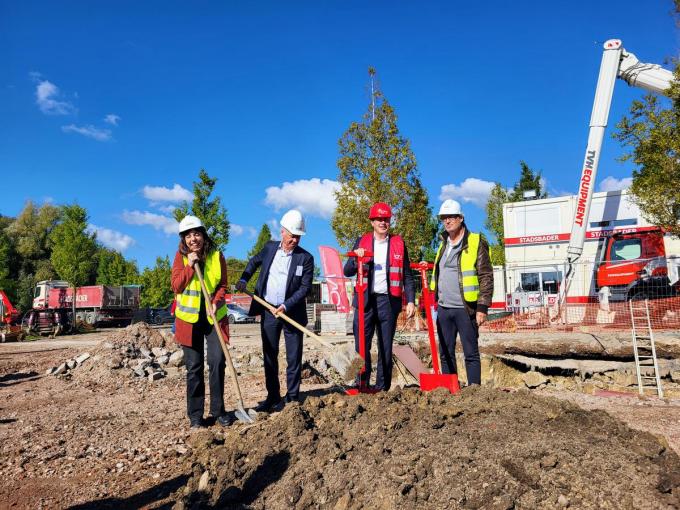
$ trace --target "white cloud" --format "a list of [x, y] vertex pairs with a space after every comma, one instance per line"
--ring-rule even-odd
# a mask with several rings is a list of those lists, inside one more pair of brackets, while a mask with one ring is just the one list
[[105, 122], [114, 126], [118, 126], [118, 124], [121, 119], [121, 117], [115, 114], [107, 114], [104, 119], [104, 123]]
[[599, 187], [599, 191], [607, 192], [608, 191], [616, 191], [625, 189], [629, 188], [632, 184], [632, 177], [617, 179], [611, 176], [607, 176], [600, 184]]
[[117, 231], [97, 226], [91, 223], [88, 227], [88, 231], [95, 232], [99, 241], [106, 247], [122, 252], [124, 251], [135, 243], [134, 239], [127, 235]]
[[162, 206], [158, 205], [157, 208], [159, 210], [168, 214], [172, 214], [177, 208], [177, 206], [173, 205]]
[[66, 115], [74, 113], [76, 109], [71, 103], [64, 101], [60, 101], [55, 98], [59, 96], [59, 90], [57, 86], [47, 80], [43, 80], [38, 83], [35, 94], [36, 96], [36, 102], [42, 112], [49, 115]]
[[448, 184], [441, 187], [441, 192], [438, 198], [443, 201], [450, 198], [473, 204], [481, 207], [485, 206], [491, 191], [495, 184], [494, 182], [481, 180], [476, 178], [466, 178], [460, 185]]
[[146, 211], [129, 211], [125, 210], [122, 214], [122, 218], [126, 223], [134, 225], [148, 225], [153, 227], [154, 229], [165, 232], [167, 234], [177, 234], [179, 225], [177, 221], [173, 218]]
[[280, 187], [274, 186], [265, 189], [266, 194], [265, 203], [273, 207], [277, 211], [282, 209], [295, 208], [306, 214], [312, 215], [327, 219], [331, 217], [336, 207], [334, 192], [339, 189], [340, 185], [337, 181], [326, 179], [313, 178], [308, 180], [299, 180], [292, 182], [284, 182]]
[[154, 202], [176, 202], [189, 201], [193, 199], [193, 194], [178, 184], [174, 184], [173, 188], [168, 188], [161, 186], [144, 186], [142, 191], [144, 197]]
[[240, 236], [246, 234], [249, 238], [253, 238], [258, 234], [255, 228], [251, 226], [242, 226], [237, 224], [231, 223], [230, 228], [231, 233], [236, 236]]
[[100, 129], [95, 127], [91, 125], [81, 126], [77, 126], [73, 124], [61, 127], [63, 132], [67, 133], [71, 132], [79, 134], [86, 137], [91, 138], [98, 141], [107, 141], [111, 140], [111, 131], [107, 129]]

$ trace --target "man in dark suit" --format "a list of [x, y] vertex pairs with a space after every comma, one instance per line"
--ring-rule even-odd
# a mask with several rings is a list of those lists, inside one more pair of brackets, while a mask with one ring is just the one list
[[[277, 314], [282, 312], [302, 325], [307, 325], [306, 298], [311, 289], [314, 267], [314, 260], [311, 254], [299, 246], [301, 236], [305, 234], [305, 222], [301, 213], [293, 209], [285, 213], [281, 220], [281, 241], [271, 241], [257, 254], [250, 259], [236, 286], [237, 290], [244, 291], [248, 282], [259, 266], [261, 268], [255, 289], [255, 294], [275, 306]], [[267, 312], [261, 304], [253, 299], [249, 315], [261, 315], [261, 329], [267, 397], [256, 409], [259, 413], [280, 409], [282, 401], [278, 376], [278, 361], [280, 334], [283, 329], [286, 349], [287, 367], [287, 392], [285, 402], [299, 401], [303, 344], [303, 334], [288, 323]]]

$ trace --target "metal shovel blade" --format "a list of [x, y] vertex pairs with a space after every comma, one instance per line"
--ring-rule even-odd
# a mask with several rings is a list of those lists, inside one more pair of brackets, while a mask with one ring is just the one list
[[240, 422], [248, 424], [254, 423], [256, 418], [256, 412], [251, 409], [247, 411], [242, 407], [240, 405], [234, 412], [235, 416]]

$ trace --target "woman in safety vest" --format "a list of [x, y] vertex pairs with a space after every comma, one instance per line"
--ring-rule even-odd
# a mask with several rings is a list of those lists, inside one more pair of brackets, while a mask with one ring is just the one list
[[225, 413], [224, 402], [225, 357], [219, 342], [219, 338], [211, 319], [207, 314], [205, 302], [198, 277], [194, 270], [194, 264], [200, 264], [206, 287], [212, 298], [208, 306], [212, 307], [219, 325], [228, 340], [228, 318], [225, 297], [227, 282], [226, 262], [221, 252], [215, 249], [214, 245], [200, 219], [194, 216], [187, 216], [180, 222], [179, 229], [180, 242], [172, 268], [172, 290], [176, 294], [175, 325], [175, 339], [183, 348], [185, 364], [187, 371], [187, 412], [192, 430], [207, 426], [203, 416], [205, 395], [204, 372], [204, 338], [207, 342], [207, 359], [209, 371], [210, 403], [210, 414], [213, 419], [225, 427], [231, 424], [233, 417]]

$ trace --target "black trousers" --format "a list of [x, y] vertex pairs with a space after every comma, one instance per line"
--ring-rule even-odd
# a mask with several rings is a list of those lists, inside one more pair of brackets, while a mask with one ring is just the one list
[[204, 371], [204, 337], [207, 342], [207, 360], [209, 372], [208, 376], [210, 393], [210, 415], [217, 417], [225, 414], [224, 401], [225, 359], [216, 330], [202, 314], [193, 326], [192, 333], [192, 347], [183, 346], [185, 364], [187, 372], [187, 413], [191, 421], [203, 418], [205, 394]]
[[456, 338], [459, 332], [463, 348], [468, 384], [481, 384], [481, 367], [478, 343], [479, 332], [475, 314], [469, 315], [465, 308], [446, 308], [438, 306], [437, 327], [440, 349], [440, 356], [442, 363], [442, 373], [449, 374], [457, 373], [455, 350]]
[[[369, 384], [372, 369], [371, 364], [371, 350], [373, 334], [377, 329], [378, 345], [377, 343], [378, 353], [375, 389], [388, 391], [391, 385], [393, 364], [392, 355], [393, 340], [398, 316], [401, 310], [401, 299], [385, 294], [369, 294], [364, 321], [364, 332], [366, 345], [365, 366], [365, 372], [360, 376], [363, 383]], [[359, 352], [359, 310], [355, 309], [353, 328], [356, 352]]]
[[281, 398], [278, 374], [279, 370], [278, 361], [280, 337], [282, 329], [284, 335], [287, 365], [286, 373], [287, 389], [287, 395], [291, 398], [295, 399], [299, 398], [299, 394], [301, 382], [302, 355], [303, 349], [303, 334], [291, 325], [281, 319], [276, 318], [269, 312], [261, 314], [261, 332], [264, 361], [265, 382], [267, 391], [267, 399], [271, 401], [277, 401]]

